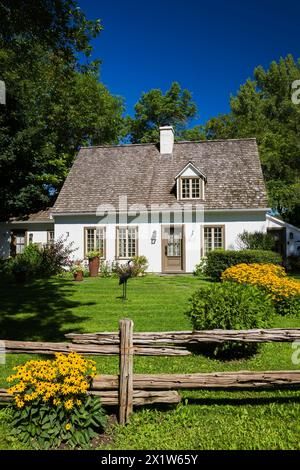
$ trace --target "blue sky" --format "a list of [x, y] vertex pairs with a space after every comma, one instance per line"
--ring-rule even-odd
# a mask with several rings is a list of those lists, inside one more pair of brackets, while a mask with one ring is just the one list
[[247, 78], [252, 76], [253, 69], [260, 64], [267, 67], [271, 61], [292, 52], [295, 57], [300, 58], [299, 24], [300, 14], [300, 0], [213, 0], [209, 1], [195, 0], [152, 0], [148, 2], [141, 0], [113, 0], [107, 1], [79, 0], [79, 4], [86, 13], [89, 18], [101, 18], [104, 30], [93, 43], [94, 49], [93, 57], [102, 59], [101, 79], [113, 93], [125, 97], [127, 113], [132, 114], [134, 105], [142, 93], [154, 88], [168, 89], [172, 81], [177, 81], [192, 92], [199, 109], [199, 122], [203, 123], [209, 118], [228, 111], [230, 94], [235, 94], [239, 87]]

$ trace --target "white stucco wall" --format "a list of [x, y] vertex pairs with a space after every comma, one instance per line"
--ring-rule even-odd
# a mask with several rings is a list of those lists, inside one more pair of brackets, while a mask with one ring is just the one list
[[[195, 266], [199, 261], [201, 257], [201, 249], [203, 226], [208, 225], [224, 225], [225, 229], [225, 249], [238, 249], [237, 236], [245, 230], [250, 232], [257, 231], [266, 231], [266, 225], [265, 212], [252, 211], [247, 213], [243, 212], [211, 212], [205, 214], [203, 223], [184, 223], [185, 249], [185, 262], [186, 272], [193, 272]], [[84, 259], [84, 228], [97, 226], [98, 224], [106, 227], [106, 260], [110, 262], [115, 261], [116, 234], [116, 224], [115, 220], [102, 219], [92, 216], [55, 216], [55, 238], [68, 235], [68, 240], [74, 242], [74, 247], [78, 250], [73, 254], [74, 259]], [[161, 230], [163, 224], [161, 220], [149, 223], [147, 221], [147, 216], [140, 217], [138, 222], [134, 219], [126, 223], [121, 221], [119, 225], [130, 225], [138, 227], [138, 255], [144, 255], [149, 259], [149, 272], [162, 272], [162, 266]], [[156, 232], [156, 242], [152, 245], [151, 238], [154, 232]]]

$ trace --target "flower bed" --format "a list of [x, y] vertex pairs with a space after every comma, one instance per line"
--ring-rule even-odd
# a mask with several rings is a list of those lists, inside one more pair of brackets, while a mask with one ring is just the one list
[[16, 372], [6, 380], [12, 384], [8, 391], [13, 395], [14, 399], [11, 409], [11, 423], [13, 431], [24, 442], [39, 448], [57, 447], [62, 443], [66, 444], [71, 447], [87, 447], [91, 439], [96, 435], [95, 431], [103, 428], [105, 422], [103, 410], [99, 399], [86, 395], [92, 379], [96, 372], [94, 361], [85, 359], [76, 353], [65, 355], [57, 353], [54, 360], [32, 360], [15, 368]]
[[277, 265], [253, 263], [254, 264], [240, 264], [227, 268], [222, 274], [222, 280], [254, 285], [263, 288], [272, 299], [274, 302], [277, 312], [283, 314], [289, 313], [294, 314], [300, 313], [300, 283], [286, 276], [285, 269]]

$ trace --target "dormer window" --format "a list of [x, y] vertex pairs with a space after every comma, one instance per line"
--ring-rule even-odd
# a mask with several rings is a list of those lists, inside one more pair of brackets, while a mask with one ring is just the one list
[[182, 200], [204, 199], [204, 191], [206, 179], [205, 175], [190, 161], [183, 169], [175, 178], [176, 182], [177, 190], [177, 199]]
[[202, 183], [201, 179], [199, 177], [197, 178], [181, 178], [181, 199], [202, 199], [202, 190], [201, 192]]

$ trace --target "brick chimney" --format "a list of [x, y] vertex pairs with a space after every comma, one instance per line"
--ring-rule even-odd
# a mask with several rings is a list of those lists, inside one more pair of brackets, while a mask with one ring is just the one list
[[160, 130], [160, 153], [163, 154], [172, 154], [173, 152], [174, 138], [174, 131], [172, 126], [163, 126], [159, 128]]

